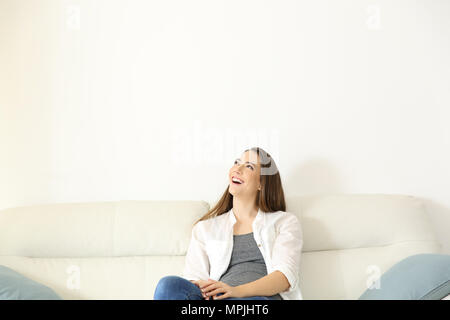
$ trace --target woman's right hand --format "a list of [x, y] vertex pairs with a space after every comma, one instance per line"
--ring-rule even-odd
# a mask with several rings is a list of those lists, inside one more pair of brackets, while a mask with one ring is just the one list
[[[200, 289], [200, 287], [214, 283], [214, 281], [208, 280], [189, 280], [193, 283]], [[202, 291], [202, 295], [205, 300], [210, 300], [211, 297], [206, 297], [204, 293]]]

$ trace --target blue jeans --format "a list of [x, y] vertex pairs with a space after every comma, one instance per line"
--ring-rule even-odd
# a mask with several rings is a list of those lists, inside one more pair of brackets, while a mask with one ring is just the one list
[[[201, 290], [197, 286], [191, 282], [179, 276], [175, 276], [166, 276], [160, 279], [155, 290], [154, 295], [154, 300], [204, 300]], [[232, 297], [221, 299], [219, 300], [273, 300], [269, 297], [265, 296], [252, 296], [242, 298]], [[222, 293], [219, 293], [218, 296], [222, 295]]]

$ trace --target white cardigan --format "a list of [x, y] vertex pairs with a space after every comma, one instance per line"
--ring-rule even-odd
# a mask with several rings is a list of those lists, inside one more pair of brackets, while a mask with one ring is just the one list
[[[290, 285], [289, 289], [279, 293], [284, 300], [303, 300], [299, 284], [299, 274], [300, 262], [303, 239], [300, 221], [293, 213], [281, 211], [266, 213], [259, 210], [252, 224], [254, 238], [259, 247], [266, 264], [268, 275], [277, 269], [286, 276]], [[210, 278], [218, 281], [229, 265], [233, 247], [233, 227], [236, 221], [235, 214], [231, 208], [227, 213], [199, 222], [193, 227], [191, 239], [185, 260], [185, 265], [181, 276], [188, 280], [206, 280]]]

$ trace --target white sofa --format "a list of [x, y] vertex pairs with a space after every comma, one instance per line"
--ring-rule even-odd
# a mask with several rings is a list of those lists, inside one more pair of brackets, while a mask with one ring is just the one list
[[[113, 202], [71, 203], [46, 204], [3, 209], [0, 213], [0, 264], [11, 268], [34, 280], [49, 286], [64, 299], [152, 299], [157, 282], [165, 275], [181, 275], [185, 255], [189, 244], [193, 222], [207, 212], [210, 206], [206, 201], [140, 201], [126, 200]], [[405, 195], [363, 194], [329, 194], [287, 198], [287, 211], [295, 213], [302, 223], [304, 242], [300, 272], [301, 289], [304, 299], [357, 299], [367, 288], [368, 279], [382, 273], [399, 261], [408, 256], [421, 253], [441, 253], [441, 247], [437, 240], [422, 202], [418, 198]]]

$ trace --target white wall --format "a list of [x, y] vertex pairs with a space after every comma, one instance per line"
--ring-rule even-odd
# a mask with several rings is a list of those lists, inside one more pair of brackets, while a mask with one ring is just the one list
[[213, 204], [226, 188], [228, 168], [247, 146], [261, 146], [274, 156], [280, 169], [286, 196], [320, 193], [389, 193], [415, 195], [425, 201], [446, 252], [450, 254], [450, 125], [450, 19], [450, 2], [446, 1], [229, 1], [52, 1], [0, 0], [0, 208], [50, 202], [105, 201], [123, 199], [204, 199]]

